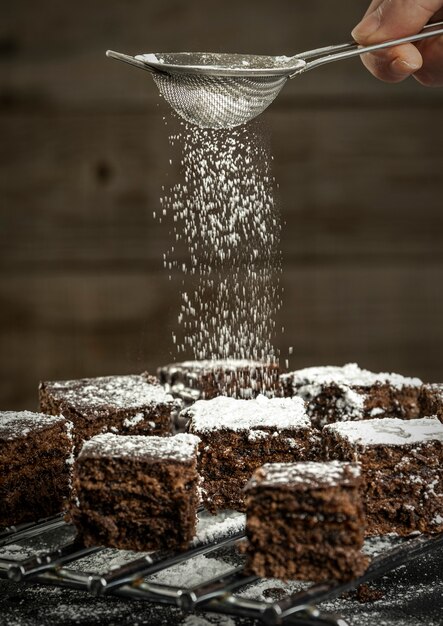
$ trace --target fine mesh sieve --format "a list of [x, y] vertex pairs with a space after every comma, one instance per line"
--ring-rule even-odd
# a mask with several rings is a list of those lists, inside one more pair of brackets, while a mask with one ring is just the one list
[[201, 76], [197, 75], [174, 75], [154, 74], [153, 77], [161, 94], [177, 113], [187, 121], [202, 127], [217, 128], [231, 127], [243, 124], [262, 113], [276, 97], [286, 82], [287, 77], [239, 77], [234, 80], [228, 77]]
[[364, 47], [354, 42], [311, 50], [291, 57], [208, 53], [166, 53], [144, 54], [134, 57], [109, 50], [106, 55], [151, 72], [160, 92], [176, 112], [186, 120], [201, 127], [218, 128], [230, 128], [247, 122], [262, 113], [275, 99], [288, 79], [325, 64], [394, 46], [443, 34], [443, 22], [429, 24], [418, 34]]

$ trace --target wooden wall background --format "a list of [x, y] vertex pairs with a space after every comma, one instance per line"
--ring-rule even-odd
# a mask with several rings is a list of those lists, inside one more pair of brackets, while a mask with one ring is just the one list
[[[159, 206], [161, 186], [180, 174], [169, 167], [168, 131], [162, 118], [169, 115], [148, 75], [104, 58], [106, 48], [136, 53], [140, 51], [201, 49], [286, 54], [348, 39], [350, 30], [366, 7], [366, 0], [347, 2], [324, 0], [187, 1], [111, 0], [64, 2], [16, 0], [3, 7], [0, 25], [0, 177], [2, 278], [0, 291], [1, 341], [1, 408], [35, 408], [38, 380], [152, 370], [174, 357], [170, 331], [175, 327], [179, 297], [177, 280], [168, 281], [160, 259], [170, 240], [167, 229], [153, 220], [152, 211]], [[352, 361], [377, 370], [395, 370], [433, 380], [443, 380], [443, 247], [443, 89], [425, 89], [411, 80], [397, 87], [376, 82], [356, 60], [332, 65], [290, 82], [263, 118], [270, 135], [284, 228], [283, 243], [285, 298], [279, 321], [287, 331], [279, 340], [284, 357], [292, 345], [291, 367]]]

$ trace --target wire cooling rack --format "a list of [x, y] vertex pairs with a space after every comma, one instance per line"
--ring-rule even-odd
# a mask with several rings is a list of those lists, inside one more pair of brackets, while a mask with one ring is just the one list
[[[0, 578], [21, 582], [36, 582], [79, 590], [98, 596], [110, 594], [122, 597], [178, 607], [185, 612], [202, 611], [256, 619], [268, 626], [291, 624], [299, 626], [347, 626], [346, 621], [339, 616], [323, 613], [316, 608], [316, 604], [336, 598], [342, 594], [380, 577], [390, 571], [418, 557], [443, 545], [443, 533], [432, 537], [420, 535], [398, 540], [397, 545], [384, 550], [372, 560], [366, 572], [359, 578], [347, 583], [330, 582], [314, 584], [301, 591], [286, 595], [277, 601], [263, 601], [240, 596], [237, 591], [260, 580], [256, 577], [245, 574], [242, 564], [209, 579], [195, 586], [174, 586], [147, 581], [147, 577], [199, 556], [214, 553], [222, 549], [235, 548], [245, 537], [243, 524], [223, 525], [220, 533], [207, 533], [200, 539], [198, 535], [186, 552], [159, 551], [136, 557], [130, 561], [101, 573], [78, 570], [67, 566], [106, 549], [99, 547], [85, 547], [79, 544], [75, 535], [75, 529], [64, 521], [63, 516], [59, 515], [43, 521], [5, 529], [0, 532]], [[56, 545], [50, 550], [38, 551], [27, 558], [18, 560], [6, 548], [20, 542], [39, 539], [43, 537]], [[68, 538], [55, 540], [57, 533]]]

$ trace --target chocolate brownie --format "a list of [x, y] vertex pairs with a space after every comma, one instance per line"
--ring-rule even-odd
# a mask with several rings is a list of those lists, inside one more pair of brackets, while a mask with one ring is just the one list
[[257, 470], [245, 488], [247, 518], [246, 531], [249, 542], [247, 550], [247, 570], [261, 577], [318, 581], [334, 580], [345, 581], [363, 574], [368, 561], [360, 552], [364, 538], [364, 514], [359, 492], [360, 470], [357, 464], [334, 462], [327, 463], [313, 462], [267, 464]]
[[353, 422], [344, 422], [325, 426], [322, 433], [326, 458], [347, 461], [358, 461], [362, 468], [362, 493], [367, 519], [367, 534], [372, 535], [393, 532], [404, 535], [417, 530], [426, 533], [443, 532], [443, 425], [434, 417], [409, 420], [387, 418]]
[[0, 412], [0, 526], [6, 526], [33, 521], [54, 515], [64, 509], [70, 488], [70, 477], [72, 462], [72, 451], [71, 424], [62, 417], [53, 417], [28, 411], [18, 412]]
[[279, 367], [274, 363], [267, 364], [259, 361], [234, 359], [227, 360], [212, 360], [190, 361], [170, 364], [158, 369], [158, 375], [161, 383], [165, 385], [170, 392], [182, 398], [189, 404], [199, 399], [211, 399], [217, 396], [222, 395], [246, 399], [255, 397], [261, 393], [270, 396], [281, 395], [279, 379]]
[[220, 509], [230, 509], [245, 510], [243, 489], [255, 469], [267, 462], [280, 461], [293, 461], [311, 458], [318, 453], [318, 437], [312, 428], [305, 412], [303, 401], [299, 398], [269, 399], [262, 395], [252, 400], [235, 399], [221, 396], [208, 400], [200, 400], [183, 412], [191, 418], [189, 430], [201, 438], [199, 464], [199, 470], [203, 479], [203, 500], [206, 507], [210, 512], [215, 513]]
[[369, 419], [389, 416], [407, 419], [419, 417], [418, 396], [422, 382], [417, 378], [410, 378], [391, 373], [375, 373], [361, 369], [354, 362], [341, 367], [331, 366], [307, 368], [282, 375], [281, 379], [285, 396], [300, 396], [307, 402], [307, 410], [314, 426], [321, 429], [325, 424], [339, 421]]
[[197, 505], [199, 501], [197, 463], [198, 437], [182, 433], [172, 437], [123, 436], [107, 433], [93, 437], [84, 444], [74, 466], [74, 486], [76, 498], [72, 504], [70, 513], [80, 537], [87, 546], [98, 545], [130, 550], [185, 549], [195, 533]]
[[419, 401], [421, 416], [437, 416], [443, 424], [443, 383], [435, 383], [433, 384], [426, 384], [422, 386], [419, 396]]
[[54, 382], [41, 382], [39, 392], [40, 410], [53, 415], [62, 415], [72, 421], [75, 448], [78, 453], [84, 441], [99, 433], [109, 431], [120, 434], [170, 435], [171, 431], [171, 413], [178, 408], [178, 401], [165, 391], [156, 378], [143, 375], [127, 375], [125, 376], [113, 376]]

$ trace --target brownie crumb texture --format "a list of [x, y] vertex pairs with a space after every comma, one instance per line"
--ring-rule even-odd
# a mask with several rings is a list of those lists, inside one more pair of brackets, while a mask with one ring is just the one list
[[354, 422], [345, 422], [328, 425], [323, 429], [323, 442], [325, 454], [328, 459], [358, 462], [362, 469], [362, 494], [367, 520], [367, 535], [374, 535], [395, 532], [401, 535], [406, 535], [412, 532], [435, 533], [443, 531], [443, 424], [435, 417], [404, 420], [396, 418], [387, 418]]
[[303, 398], [307, 404], [307, 411], [314, 426], [321, 429], [325, 424], [348, 420], [359, 420], [390, 416], [408, 419], [419, 417], [420, 411], [418, 398], [422, 383], [421, 379], [406, 377], [392, 373], [375, 373], [362, 369], [356, 363], [350, 363], [341, 367], [331, 366], [306, 368], [280, 376], [285, 396], [298, 396]]
[[361, 575], [367, 567], [368, 558], [361, 553], [364, 537], [365, 522], [363, 508], [359, 494], [360, 470], [357, 464], [334, 462], [317, 462], [281, 463], [266, 464], [257, 470], [245, 488], [247, 517], [246, 530], [249, 542], [246, 569], [257, 576], [287, 580], [295, 579], [321, 582], [331, 580], [346, 581]]
[[199, 498], [199, 477], [197, 471], [198, 438], [188, 434], [180, 434], [170, 437], [123, 436], [106, 433], [94, 437], [85, 443], [75, 463], [74, 478], [75, 498], [71, 506], [70, 515], [81, 539], [87, 546], [98, 545], [122, 549], [147, 551], [166, 548], [180, 550], [187, 548], [195, 533]]
[[421, 414], [422, 417], [429, 416], [437, 416], [443, 424], [443, 384], [439, 383], [440, 384], [426, 384], [422, 386], [419, 396], [419, 402]]
[[54, 382], [41, 382], [40, 387], [40, 410], [52, 415], [62, 415], [74, 424], [74, 442], [77, 455], [83, 442], [98, 434], [109, 431], [117, 434], [140, 435], [157, 435], [162, 436], [171, 434], [172, 413], [180, 408], [180, 403], [164, 390], [156, 378], [145, 375], [128, 375], [126, 376], [113, 376]]
[[19, 412], [0, 412], [0, 527], [35, 521], [54, 515], [65, 509], [69, 495], [71, 471], [73, 462], [72, 449], [71, 424], [62, 417], [56, 417], [27, 411]]
[[203, 479], [202, 488], [204, 506], [212, 513], [225, 509], [245, 510], [243, 489], [255, 470], [265, 463], [298, 461], [314, 458], [320, 453], [319, 436], [310, 425], [310, 421], [306, 414], [303, 401], [299, 398], [268, 398], [260, 394], [256, 399], [245, 400], [219, 396], [211, 400], [200, 400], [183, 412], [190, 420], [189, 430], [200, 438], [199, 470]]
[[357, 587], [357, 589], [355, 593], [355, 597], [358, 602], [363, 604], [376, 601], [382, 599], [385, 595], [383, 591], [379, 589], [373, 587], [367, 584], [362, 584]]

